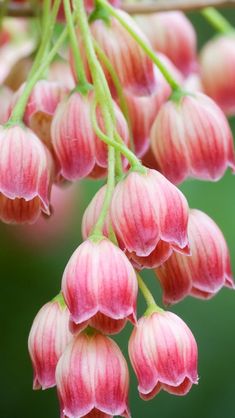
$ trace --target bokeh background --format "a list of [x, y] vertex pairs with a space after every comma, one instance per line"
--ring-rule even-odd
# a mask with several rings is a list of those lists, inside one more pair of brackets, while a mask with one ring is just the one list
[[[56, 295], [60, 288], [61, 275], [70, 256], [81, 240], [80, 226], [82, 213], [93, 195], [102, 183], [97, 181], [84, 181], [69, 190], [65, 190], [64, 197], [70, 207], [66, 215], [62, 210], [55, 220], [53, 226], [61, 230], [53, 240], [47, 232], [41, 241], [42, 231], [48, 228], [52, 220], [47, 221], [32, 230], [2, 225], [0, 229], [1, 244], [0, 257], [1, 284], [0, 303], [1, 332], [0, 353], [0, 418], [55, 418], [59, 416], [55, 389], [32, 392], [32, 371], [27, 349], [27, 340], [32, 321], [41, 306]], [[136, 380], [132, 372], [131, 379], [130, 404], [133, 417], [190, 418], [233, 418], [235, 414], [234, 400], [235, 388], [235, 292], [224, 288], [215, 298], [207, 302], [189, 298], [170, 309], [182, 317], [191, 328], [197, 340], [199, 349], [199, 385], [194, 387], [187, 397], [179, 398], [162, 392], [151, 402], [141, 401], [138, 397]], [[181, 187], [187, 198], [191, 207], [202, 209], [216, 221], [224, 233], [230, 249], [233, 267], [235, 273], [235, 177], [229, 171], [222, 180], [217, 183], [190, 181], [186, 182]], [[197, 12], [188, 14], [197, 29], [199, 47], [215, 33]], [[158, 301], [161, 301], [161, 290], [153, 274], [145, 271], [144, 275]], [[127, 353], [127, 342], [132, 326], [128, 326], [117, 338], [124, 352]], [[230, 21], [235, 24], [235, 10], [223, 11]], [[144, 311], [144, 304], [140, 296], [139, 315]], [[235, 120], [230, 120], [231, 124], [235, 134]]]

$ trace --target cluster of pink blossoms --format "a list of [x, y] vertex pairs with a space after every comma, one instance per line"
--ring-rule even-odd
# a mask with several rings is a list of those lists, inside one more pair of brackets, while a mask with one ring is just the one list
[[[86, 34], [87, 16], [72, 33], [68, 64], [65, 60], [53, 81], [38, 78], [26, 97], [29, 80], [14, 93], [7, 91], [7, 104], [1, 115], [0, 142], [0, 219], [7, 223], [35, 223], [43, 212], [47, 217], [51, 211], [50, 198], [51, 188], [88, 177], [97, 179], [108, 176], [108, 181], [95, 195], [83, 215], [82, 226], [83, 243], [74, 251], [64, 271], [60, 294], [41, 308], [34, 321], [29, 336], [29, 349], [34, 371], [34, 389], [57, 387], [62, 418], [131, 416], [128, 404], [129, 374], [127, 363], [120, 349], [110, 336], [119, 333], [129, 320], [133, 325], [129, 346], [129, 357], [137, 377], [139, 394], [144, 400], [152, 399], [161, 389], [176, 395], [185, 395], [198, 380], [197, 367], [197, 344], [188, 326], [176, 315], [159, 307], [140, 276], [142, 269], [153, 269], [162, 287], [164, 305], [174, 304], [189, 295], [204, 299], [212, 298], [223, 286], [234, 289], [228, 247], [220, 229], [210, 217], [198, 209], [189, 209], [187, 201], [176, 185], [190, 177], [206, 180], [220, 180], [228, 166], [235, 170], [235, 157], [232, 134], [224, 112], [231, 115], [235, 108], [235, 84], [233, 75], [235, 66], [235, 37], [225, 35], [208, 43], [198, 59], [196, 51], [196, 34], [189, 20], [180, 12], [159, 13], [148, 16], [137, 16], [135, 22], [124, 11], [113, 9], [102, 0], [98, 8], [91, 15], [89, 30]], [[66, 0], [63, 5], [58, 3], [58, 17], [69, 24], [73, 15]], [[139, 287], [147, 302], [147, 310], [138, 320], [136, 311]], [[81, 89], [81, 74], [90, 86], [86, 91]], [[93, 11], [93, 2], [85, 2], [87, 13]], [[116, 173], [112, 157], [112, 149], [116, 162]], [[79, 58], [74, 49], [74, 38]]]

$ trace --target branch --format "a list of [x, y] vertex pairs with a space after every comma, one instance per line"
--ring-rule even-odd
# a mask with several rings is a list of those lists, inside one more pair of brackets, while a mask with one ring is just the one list
[[[186, 12], [188, 11], [199, 10], [206, 7], [211, 7], [224, 8], [235, 7], [235, 0], [167, 0], [156, 0], [149, 3], [142, 2], [138, 3], [123, 3], [122, 8], [124, 10], [130, 14], [146, 14], [155, 12], [175, 10], [180, 10]], [[6, 9], [6, 15], [13, 17], [31, 17], [35, 15], [30, 3], [18, 3], [14, 2], [9, 3]], [[3, 2], [0, 0], [0, 10], [4, 7]]]
[[131, 14], [147, 14], [155, 12], [167, 11], [176, 10], [180, 10], [184, 12], [199, 10], [203, 8], [209, 7], [224, 8], [228, 8], [235, 7], [235, 0], [167, 0], [169, 1], [163, 0], [154, 1], [150, 3], [139, 2], [141, 3], [132, 3], [128, 4], [128, 3], [122, 5], [122, 9]]

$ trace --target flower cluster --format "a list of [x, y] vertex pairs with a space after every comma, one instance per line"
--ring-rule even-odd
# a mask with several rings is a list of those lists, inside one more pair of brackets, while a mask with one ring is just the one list
[[[234, 289], [228, 246], [220, 229], [210, 217], [198, 209], [190, 209], [186, 198], [176, 186], [188, 178], [216, 181], [222, 177], [228, 167], [235, 171], [235, 156], [232, 134], [225, 114], [232, 114], [235, 109], [234, 69], [235, 63], [235, 37], [225, 35], [206, 44], [198, 60], [196, 49], [196, 34], [190, 21], [180, 12], [159, 13], [148, 16], [137, 16], [135, 21], [125, 12], [115, 8], [119, 2], [73, 0], [54, 0], [50, 5], [44, 0], [41, 45], [27, 77], [13, 93], [4, 86], [5, 105], [0, 117], [0, 219], [5, 223], [30, 224], [39, 220], [42, 212], [48, 217], [51, 212], [51, 190], [84, 178], [107, 178], [107, 182], [95, 195], [85, 211], [82, 222], [83, 241], [73, 253], [64, 270], [60, 294], [40, 309], [31, 328], [28, 344], [34, 371], [34, 389], [57, 387], [61, 418], [131, 416], [128, 404], [129, 370], [122, 351], [110, 336], [119, 333], [129, 320], [133, 327], [129, 342], [129, 357], [138, 380], [138, 390], [141, 398], [149, 400], [162, 389], [174, 395], [185, 395], [198, 380], [197, 367], [197, 344], [191, 330], [178, 316], [159, 307], [140, 275], [142, 269], [153, 269], [161, 285], [164, 305], [177, 303], [188, 295], [204, 299], [211, 298], [224, 286]], [[139, 289], [148, 305], [145, 313], [138, 319], [136, 309]], [[56, 20], [67, 24], [51, 49], [50, 44]], [[66, 35], [70, 41], [68, 54], [60, 51]], [[58, 51], [66, 57], [62, 62], [50, 64]], [[47, 69], [49, 74], [48, 80], [43, 78]]]

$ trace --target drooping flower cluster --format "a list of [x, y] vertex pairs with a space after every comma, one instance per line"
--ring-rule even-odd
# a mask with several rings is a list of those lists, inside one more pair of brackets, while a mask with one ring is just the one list
[[[4, 87], [5, 105], [1, 113], [0, 144], [0, 219], [7, 223], [35, 223], [42, 213], [50, 215], [50, 188], [85, 178], [107, 178], [107, 182], [95, 195], [83, 215], [82, 226], [83, 241], [72, 254], [63, 273], [60, 294], [40, 309], [31, 328], [28, 344], [34, 371], [34, 389], [57, 387], [61, 418], [131, 416], [128, 404], [129, 374], [127, 363], [120, 349], [110, 336], [119, 333], [129, 320], [134, 327], [129, 342], [129, 357], [137, 377], [139, 394], [144, 400], [152, 399], [161, 389], [176, 395], [185, 395], [198, 380], [197, 367], [197, 345], [191, 330], [176, 314], [160, 309], [140, 275], [142, 268], [153, 269], [162, 287], [164, 304], [174, 304], [189, 295], [204, 299], [212, 298], [223, 286], [234, 288], [228, 247], [221, 231], [209, 216], [197, 209], [189, 209], [188, 202], [176, 185], [189, 178], [216, 181], [223, 176], [227, 168], [235, 169], [235, 158], [232, 133], [223, 111], [230, 114], [234, 111], [233, 59], [234, 37], [225, 36], [204, 47], [198, 61], [196, 49], [196, 34], [189, 20], [180, 12], [158, 13], [148, 17], [138, 15], [135, 21], [124, 11], [112, 8], [105, 0], [91, 1], [76, 0], [72, 2], [53, 0], [49, 16], [45, 6], [42, 44], [26, 81], [14, 93]], [[50, 44], [56, 19], [67, 24], [64, 30], [51, 49]], [[136, 309], [139, 288], [147, 303], [147, 311], [138, 320]], [[45, 80], [45, 71], [58, 50], [64, 58]], [[68, 33], [70, 48], [68, 54], [61, 51], [61, 42]], [[212, 59], [216, 61], [214, 78], [210, 77]], [[215, 58], [213, 44], [222, 57], [219, 63]], [[110, 1], [115, 7], [120, 5], [118, 1]], [[223, 79], [225, 65], [228, 77]]]

